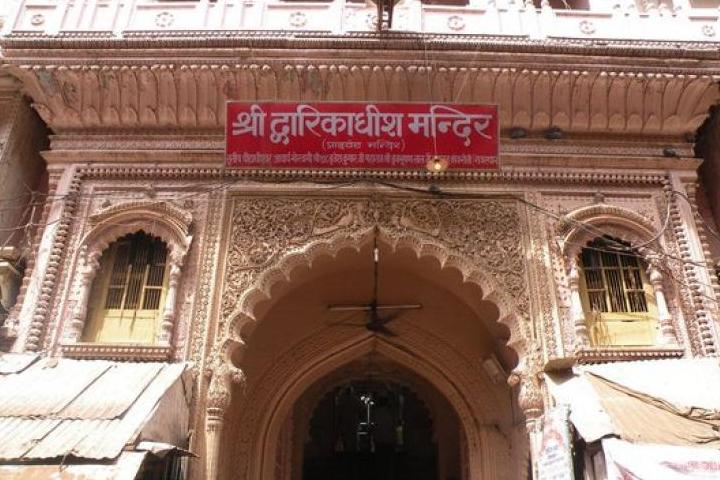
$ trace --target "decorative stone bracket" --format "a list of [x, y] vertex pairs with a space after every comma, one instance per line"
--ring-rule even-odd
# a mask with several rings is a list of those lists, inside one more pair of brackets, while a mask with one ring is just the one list
[[220, 455], [220, 441], [224, 424], [225, 413], [232, 399], [232, 384], [244, 384], [245, 380], [244, 372], [233, 365], [228, 353], [231, 347], [237, 344], [237, 340], [225, 339], [217, 344], [211, 356], [205, 371], [206, 376], [210, 381], [207, 393], [205, 429], [206, 433], [205, 443], [206, 447], [206, 472], [205, 479], [210, 480], [217, 480]]
[[[695, 130], [707, 114], [708, 107], [717, 99], [716, 79], [710, 75], [691, 75], [671, 73], [660, 69], [654, 71], [589, 69], [574, 71], [560, 64], [548, 70], [547, 65], [517, 68], [486, 66], [468, 68], [451, 62], [429, 67], [418, 57], [412, 65], [405, 65], [412, 57], [397, 61], [363, 61], [355, 65], [311, 60], [306, 55], [300, 60], [281, 61], [271, 60], [239, 64], [230, 61], [207, 64], [145, 64], [117, 62], [99, 65], [88, 62], [72, 65], [44, 63], [38, 65], [13, 63], [10, 68], [22, 82], [40, 116], [57, 132], [94, 129], [139, 129], [173, 125], [186, 129], [221, 129], [225, 120], [224, 103], [216, 98], [249, 101], [272, 98], [341, 101], [361, 98], [375, 101], [432, 100], [431, 92], [447, 92], [459, 101], [498, 104], [502, 128], [519, 127], [538, 132], [556, 125], [568, 133], [610, 132], [672, 136], [678, 137]], [[421, 56], [421, 52], [412, 52], [412, 56]]]
[[544, 410], [544, 404], [540, 376], [543, 372], [538, 368], [532, 368], [520, 365], [512, 372], [508, 378], [508, 384], [512, 387], [519, 387], [518, 398], [518, 404], [520, 408], [525, 416], [526, 427], [529, 434], [534, 431], [537, 422]]

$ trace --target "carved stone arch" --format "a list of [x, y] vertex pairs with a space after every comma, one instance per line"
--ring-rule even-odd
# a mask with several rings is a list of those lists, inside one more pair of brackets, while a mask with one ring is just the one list
[[[455, 449], [466, 445], [465, 432], [455, 411], [444, 396], [424, 378], [404, 368], [399, 368], [397, 363], [374, 351], [371, 355], [374, 362], [383, 362], [383, 366], [371, 375], [368, 375], [367, 362], [357, 360], [340, 367], [314, 384], [309, 386], [295, 403], [280, 433], [280, 438], [290, 433], [292, 440], [290, 446], [279, 442], [276, 457], [281, 458], [293, 458], [292, 471], [301, 468], [304, 446], [304, 439], [309, 433], [312, 420], [317, 406], [325, 396], [336, 388], [361, 379], [378, 375], [382, 376], [381, 383], [392, 383], [407, 388], [423, 406], [433, 424], [432, 434], [435, 441], [439, 431], [447, 425], [442, 421], [454, 416], [455, 424], [450, 420], [449, 425], [457, 426], [458, 445], [454, 445]], [[463, 464], [467, 459], [467, 452], [463, 450], [459, 455]], [[288, 477], [281, 473], [278, 478], [283, 479]]]
[[[626, 208], [604, 204], [600, 204], [580, 208], [566, 215], [558, 227], [558, 231], [564, 254], [566, 258], [575, 258], [586, 243], [598, 237], [606, 235], [625, 241], [632, 245], [645, 245], [658, 253], [663, 253], [663, 248], [655, 232], [656, 228], [644, 217]], [[639, 253], [644, 254], [649, 253], [648, 248], [640, 248]]]
[[[245, 195], [234, 198], [228, 220], [229, 233], [226, 254], [223, 260], [223, 282], [219, 323], [214, 343], [223, 347], [209, 358], [212, 379], [223, 387], [208, 391], [207, 405], [226, 405], [231, 384], [226, 379], [242, 379], [242, 372], [237, 370], [244, 354], [247, 341], [260, 318], [255, 314], [259, 303], [268, 299], [276, 286], [290, 283], [292, 270], [299, 266], [309, 267], [321, 255], [335, 256], [345, 248], [358, 249], [364, 243], [368, 243], [377, 229], [380, 241], [394, 250], [409, 248], [418, 257], [434, 258], [441, 267], [456, 269], [465, 282], [473, 282], [481, 288], [481, 299], [493, 302], [499, 311], [498, 319], [510, 332], [506, 345], [516, 353], [518, 365], [510, 379], [519, 384], [519, 406], [532, 424], [544, 407], [537, 376], [541, 368], [530, 321], [530, 302], [526, 269], [527, 225], [524, 208], [514, 199], [453, 199], [406, 196], [321, 196], [297, 194], [284, 196]], [[216, 479], [221, 455], [219, 444], [224, 421], [221, 410], [213, 407], [206, 410], [206, 441], [207, 447], [206, 479]], [[233, 359], [232, 365], [223, 362], [220, 357]], [[228, 375], [230, 367], [239, 375]], [[232, 402], [242, 400], [232, 395]]]
[[[347, 234], [343, 232], [334, 236], [309, 242], [282, 255], [270, 266], [258, 274], [251, 288], [241, 293], [237, 302], [237, 307], [226, 324], [223, 340], [232, 351], [230, 355], [238, 362], [242, 359], [246, 340], [250, 337], [259, 319], [255, 315], [256, 306], [270, 297], [271, 290], [279, 284], [290, 282], [292, 270], [301, 266], [310, 267], [314, 260], [322, 256], [336, 257], [341, 251], [349, 249], [359, 251], [363, 244], [370, 241], [374, 227]], [[456, 269], [465, 282], [475, 284], [482, 291], [482, 300], [494, 303], [499, 311], [497, 322], [506, 326], [511, 333], [506, 346], [512, 349], [520, 360], [519, 366], [525, 366], [526, 362], [522, 361], [531, 342], [524, 327], [523, 317], [517, 305], [504, 289], [485, 272], [482, 266], [462, 256], [438, 242], [427, 242], [407, 232], [395, 232], [380, 226], [378, 232], [379, 241], [389, 246], [393, 252], [401, 248], [410, 249], [418, 258], [429, 257], [437, 261], [441, 269]]]
[[585, 315], [581, 303], [579, 256], [583, 248], [591, 241], [599, 237], [607, 236], [627, 242], [645, 262], [649, 281], [653, 288], [658, 311], [658, 321], [660, 328], [658, 343], [665, 346], [677, 346], [677, 340], [674, 323], [668, 307], [667, 294], [673, 299], [677, 294], [676, 290], [669, 280], [671, 274], [662, 275], [669, 270], [663, 259], [665, 251], [660, 238], [653, 224], [646, 218], [625, 208], [604, 204], [599, 204], [580, 208], [566, 215], [563, 221], [558, 225], [557, 232], [568, 271], [568, 278], [571, 301], [570, 313], [574, 327], [576, 348], [583, 349], [589, 345]]
[[88, 311], [88, 304], [92, 283], [97, 273], [101, 256], [111, 243], [126, 235], [142, 231], [161, 239], [166, 243], [169, 251], [169, 264], [168, 285], [158, 341], [162, 345], [169, 345], [174, 324], [176, 298], [181, 270], [192, 239], [190, 232], [192, 217], [191, 213], [166, 201], [140, 200], [122, 203], [103, 208], [89, 218], [90, 230], [83, 238], [79, 247], [78, 267], [80, 274], [80, 282], [77, 296], [78, 300], [66, 336], [66, 341], [73, 343], [80, 340]]
[[[507, 469], [513, 468], [506, 455], [524, 454], [528, 447], [526, 440], [510, 448], [507, 438], [515, 436], [515, 430], [523, 430], [523, 426], [504, 424], [510, 431], [498, 430], [497, 423], [503, 416], [501, 406], [508, 396], [493, 393], [492, 386], [479, 370], [479, 365], [460, 356], [451, 345], [427, 332], [405, 327], [392, 342], [366, 334], [340, 340], [323, 335], [311, 337], [294, 352], [278, 358], [273, 369], [256, 382], [260, 387], [253, 390], [247, 398], [233, 397], [233, 411], [240, 414], [234, 418], [227, 435], [235, 441], [223, 443], [233, 449], [230, 463], [224, 465], [225, 472], [245, 472], [243, 478], [263, 480], [273, 478], [275, 451], [286, 419], [298, 399], [321, 379], [345, 365], [372, 352], [412, 372], [434, 387], [454, 409], [460, 423], [469, 452], [468, 465], [471, 479], [484, 478], [521, 478], [516, 475], [509, 475]], [[260, 410], [250, 406], [264, 405]], [[493, 462], [499, 456], [504, 460]]]
[[190, 232], [192, 217], [191, 213], [169, 202], [147, 200], [121, 203], [104, 208], [90, 217], [89, 224], [91, 228], [84, 238], [82, 247], [86, 250], [87, 255], [101, 254], [112, 242], [126, 235], [142, 230], [165, 241], [172, 255], [176, 261], [182, 262], [186, 254], [192, 239]]

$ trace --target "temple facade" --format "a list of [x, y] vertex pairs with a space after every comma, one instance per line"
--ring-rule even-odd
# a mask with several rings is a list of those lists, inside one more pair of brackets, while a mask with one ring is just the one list
[[[716, 182], [699, 179], [700, 155], [714, 158], [718, 131], [712, 109], [719, 101], [718, 0], [466, 0], [402, 0], [392, 7], [359, 1], [118, 0], [5, 0], [0, 7], [0, 149], [2, 197], [0, 285], [5, 313], [0, 333], [0, 478], [47, 478], [62, 465], [79, 478], [94, 467], [98, 478], [176, 479], [241, 480], [385, 479], [456, 480], [545, 478], [546, 415], [565, 402], [570, 382], [588, 380], [599, 401], [631, 391], [687, 406], [714, 408], [705, 390], [692, 397], [702, 378], [715, 378], [720, 337]], [[497, 105], [501, 167], [492, 170], [335, 168], [231, 168], [224, 161], [227, 101], [401, 103]], [[579, 408], [571, 410], [566, 478], [614, 479], [604, 442], [608, 439], [692, 449], [698, 445], [653, 433], [652, 425], [620, 427], [598, 436], [586, 433]], [[699, 372], [682, 403], [641, 379], [668, 380]]]

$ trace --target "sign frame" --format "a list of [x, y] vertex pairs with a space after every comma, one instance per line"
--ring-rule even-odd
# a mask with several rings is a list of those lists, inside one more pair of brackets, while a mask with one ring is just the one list
[[[495, 135], [495, 155], [487, 157], [493, 159], [494, 166], [485, 168], [453, 166], [451, 161], [447, 170], [454, 172], [498, 172], [502, 170], [502, 146], [500, 140], [500, 109], [497, 103], [484, 103], [438, 102], [416, 101], [394, 101], [390, 100], [376, 101], [352, 101], [348, 100], [336, 101], [300, 101], [278, 100], [225, 100], [225, 107], [226, 117], [224, 127], [225, 142], [223, 168], [232, 170], [283, 171], [337, 171], [360, 172], [386, 171], [405, 172], [427, 171], [426, 163], [418, 163], [417, 166], [405, 167], [373, 165], [344, 166], [272, 165], [230, 165], [229, 157], [233, 152], [229, 151], [229, 132], [231, 119], [229, 115], [230, 105], [235, 104], [255, 105], [278, 104], [293, 104], [297, 106], [308, 105], [306, 106], [329, 104], [352, 104], [364, 107], [371, 106], [396, 105], [427, 105], [429, 109], [433, 107], [444, 107], [455, 108], [464, 106], [481, 107], [492, 109], [494, 128], [491, 133]], [[434, 158], [445, 158], [449, 154], [429, 152], [424, 155], [427, 162]], [[433, 141], [437, 143], [437, 135]]]

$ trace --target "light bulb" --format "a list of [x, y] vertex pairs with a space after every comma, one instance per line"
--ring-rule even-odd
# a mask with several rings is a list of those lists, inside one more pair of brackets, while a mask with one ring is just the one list
[[444, 158], [437, 156], [433, 156], [428, 162], [426, 166], [429, 171], [432, 172], [437, 173], [445, 171], [448, 167], [448, 161]]

